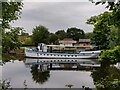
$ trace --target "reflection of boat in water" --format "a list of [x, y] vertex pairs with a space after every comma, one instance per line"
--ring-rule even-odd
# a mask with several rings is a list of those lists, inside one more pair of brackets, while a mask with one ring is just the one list
[[52, 63], [78, 63], [78, 62], [83, 64], [88, 63], [97, 63], [99, 62], [95, 59], [37, 59], [33, 58], [35, 59], [31, 58], [26, 58], [25, 63], [32, 63], [30, 64], [39, 63], [39, 64], [42, 63], [40, 64], [44, 63], [42, 64], [47, 63], [45, 64], [49, 63], [47, 64]]
[[82, 69], [86, 70], [94, 68], [99, 68], [100, 66], [99, 62], [95, 61], [97, 60], [85, 59], [75, 59], [77, 60], [69, 59], [54, 59], [52, 60], [54, 61], [50, 61], [53, 59], [37, 59], [26, 58], [25, 63], [26, 67], [29, 67], [27, 68], [34, 66], [34, 65], [38, 65], [39, 71], [43, 72], [49, 70], [68, 70], [66, 69], [71, 70], [79, 70], [77, 69], [82, 70], [80, 69], [84, 70]]
[[25, 63], [27, 65], [37, 65], [35, 64], [39, 65], [43, 65], [54, 64], [78, 64], [84, 66], [98, 67], [99, 67], [98, 64], [99, 66], [99, 62], [98, 61], [93, 59], [94, 60], [90, 59], [36, 59], [26, 58]]

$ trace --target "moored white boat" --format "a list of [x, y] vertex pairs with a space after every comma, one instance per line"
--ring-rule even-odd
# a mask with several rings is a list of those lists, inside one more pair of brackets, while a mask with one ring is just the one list
[[31, 58], [41, 58], [54, 59], [54, 58], [57, 59], [57, 58], [60, 59], [88, 59], [97, 58], [99, 56], [100, 52], [100, 50], [96, 51], [82, 51], [78, 53], [74, 54], [73, 52], [73, 54], [63, 53], [54, 53], [46, 52], [42, 51], [44, 52], [38, 50], [38, 51], [31, 48], [32, 49], [28, 48], [25, 48], [25, 56]]

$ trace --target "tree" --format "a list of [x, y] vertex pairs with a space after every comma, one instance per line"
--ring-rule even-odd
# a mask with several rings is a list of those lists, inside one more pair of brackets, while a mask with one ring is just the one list
[[87, 39], [91, 39], [93, 36], [93, 32], [87, 32], [89, 33], [85, 33], [85, 38]]
[[[113, 48], [113, 46], [118, 45], [120, 45], [120, 43], [117, 42], [120, 42], [120, 36], [117, 35], [120, 33], [120, 30], [116, 30], [119, 29], [120, 29], [120, 17], [119, 19], [120, 15], [120, 0], [111, 0], [113, 1], [109, 0], [102, 0], [100, 1], [99, 1], [95, 3], [96, 5], [101, 4], [106, 4], [106, 8], [108, 8], [110, 12], [107, 12], [106, 14], [106, 12], [97, 16], [91, 17], [88, 21], [87, 23], [90, 24], [94, 25], [95, 27], [99, 25], [100, 27], [103, 26], [107, 27], [108, 29], [106, 33], [104, 34], [106, 38], [107, 42], [106, 45], [107, 45], [106, 49], [109, 45], [109, 48]], [[96, 37], [99, 37], [100, 35], [101, 33], [99, 32], [102, 32], [100, 30], [98, 31], [100, 34], [96, 35]], [[104, 23], [99, 24], [97, 23], [102, 22]], [[91, 0], [89, 0], [93, 2], [95, 1]], [[104, 41], [106, 40], [102, 39], [102, 41]], [[109, 40], [109, 44], [107, 44], [108, 42]], [[107, 15], [106, 16], [106, 17], [103, 16]], [[106, 46], [104, 45], [105, 43], [105, 42], [104, 43], [103, 45]], [[105, 49], [103, 47], [101, 48]], [[114, 31], [113, 29], [114, 26]], [[95, 29], [94, 30], [95, 32]]]
[[72, 38], [77, 41], [79, 41], [79, 39], [81, 39], [85, 37], [85, 34], [83, 30], [81, 29], [75, 28], [77, 27], [71, 27], [73, 28], [68, 28], [67, 31], [67, 36], [68, 38]]
[[33, 38], [29, 37], [25, 39], [25, 45], [32, 45], [33, 43], [32, 44], [32, 39]]
[[92, 74], [92, 76], [94, 83], [96, 86], [97, 90], [119, 90], [120, 88], [120, 70], [113, 66], [109, 66], [105, 67], [101, 67], [98, 69], [93, 70], [91, 74]]
[[[38, 69], [38, 66], [40, 65], [33, 65], [31, 68], [32, 79], [37, 83], [39, 84], [43, 84], [44, 83], [49, 79], [50, 75], [50, 71], [45, 71], [43, 72]], [[42, 69], [41, 67], [40, 69]]]
[[112, 49], [108, 50], [103, 50], [99, 58], [99, 61], [104, 64], [111, 65], [109, 64], [113, 64], [117, 62], [120, 62], [120, 46], [117, 46]]
[[[21, 2], [12, 2], [12, 0], [11, 1], [5, 0], [7, 2], [0, 2], [0, 5], [3, 7], [1, 8], [0, 9], [1, 13], [2, 12], [0, 15], [0, 23], [2, 23], [2, 29], [1, 27], [2, 35], [2, 51], [5, 52], [9, 52], [9, 51], [20, 47], [20, 43], [18, 39], [17, 40], [17, 36], [19, 32], [20, 31], [16, 28], [12, 29], [14, 28], [11, 28], [9, 23], [13, 21], [18, 19], [20, 16], [23, 5], [24, 4], [20, 1]], [[4, 30], [7, 29], [12, 30], [8, 32], [7, 32]]]
[[110, 31], [110, 35], [108, 36], [109, 44], [109, 48], [111, 48], [111, 49], [118, 45], [120, 45], [120, 32], [119, 28], [118, 28], [113, 25], [112, 27], [111, 25]]
[[119, 19], [120, 15], [120, 0], [103, 0], [96, 2], [96, 5], [101, 4], [99, 3], [106, 4], [106, 8], [110, 9], [108, 10], [111, 11], [112, 11], [111, 22], [111, 23], [117, 27], [119, 27], [120, 29], [120, 17]]
[[32, 40], [33, 42], [37, 47], [38, 43], [46, 43], [47, 45], [48, 42], [49, 32], [47, 28], [41, 25], [38, 25], [40, 26], [35, 26], [37, 27], [33, 28], [33, 33], [32, 31], [33, 35], [32, 33]]
[[58, 37], [59, 40], [62, 40], [67, 37], [67, 35], [65, 31], [63, 30], [59, 30], [56, 32], [55, 33]]
[[101, 49], [108, 49], [109, 48], [108, 44], [109, 46], [109, 42], [108, 37], [110, 33], [110, 27], [112, 24], [110, 22], [110, 18], [112, 14], [111, 12], [105, 12], [97, 16], [94, 16], [87, 20], [87, 24], [91, 24], [94, 25], [93, 35], [92, 40], [92, 44], [94, 44], [98, 46], [100, 50]]
[[56, 34], [50, 33], [48, 40], [49, 44], [58, 44], [58, 36]]
[[[2, 14], [0, 14], [0, 16], [3, 30], [5, 28], [10, 28], [9, 22], [10, 24], [10, 22], [18, 19], [21, 13], [22, 8], [23, 6], [23, 2], [22, 4], [21, 0], [18, 2], [11, 2], [7, 0], [5, 1], [7, 2], [2, 2]], [[16, 0], [14, 0], [14, 1], [15, 1]]]
[[18, 34], [20, 33], [20, 29], [16, 28], [12, 28], [11, 31], [9, 31], [5, 33], [3, 33], [2, 40], [2, 52], [8, 52], [8, 53], [12, 50], [14, 50], [20, 48], [21, 44], [21, 43], [18, 39]]

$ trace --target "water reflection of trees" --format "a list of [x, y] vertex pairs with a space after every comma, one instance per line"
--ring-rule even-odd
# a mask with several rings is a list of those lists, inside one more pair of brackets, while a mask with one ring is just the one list
[[2, 55], [2, 62], [3, 64], [10, 61], [11, 60], [17, 60], [21, 61], [22, 60], [23, 62], [24, 58], [25, 60], [24, 55], [18, 55], [6, 54], [7, 55]]
[[38, 69], [38, 66], [40, 65], [33, 65], [31, 68], [32, 77], [35, 82], [41, 84], [42, 84], [48, 80], [50, 76], [50, 71], [48, 71], [48, 70], [43, 72]]
[[92, 74], [93, 79], [96, 86], [98, 90], [120, 90], [120, 69], [119, 71], [116, 67], [112, 66], [111, 67], [109, 66], [107, 67], [100, 67], [100, 68], [93, 71]]

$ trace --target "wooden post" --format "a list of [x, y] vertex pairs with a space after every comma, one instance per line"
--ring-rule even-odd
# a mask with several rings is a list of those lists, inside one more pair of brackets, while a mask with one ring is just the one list
[[52, 63], [50, 63], [50, 69], [52, 69]]

